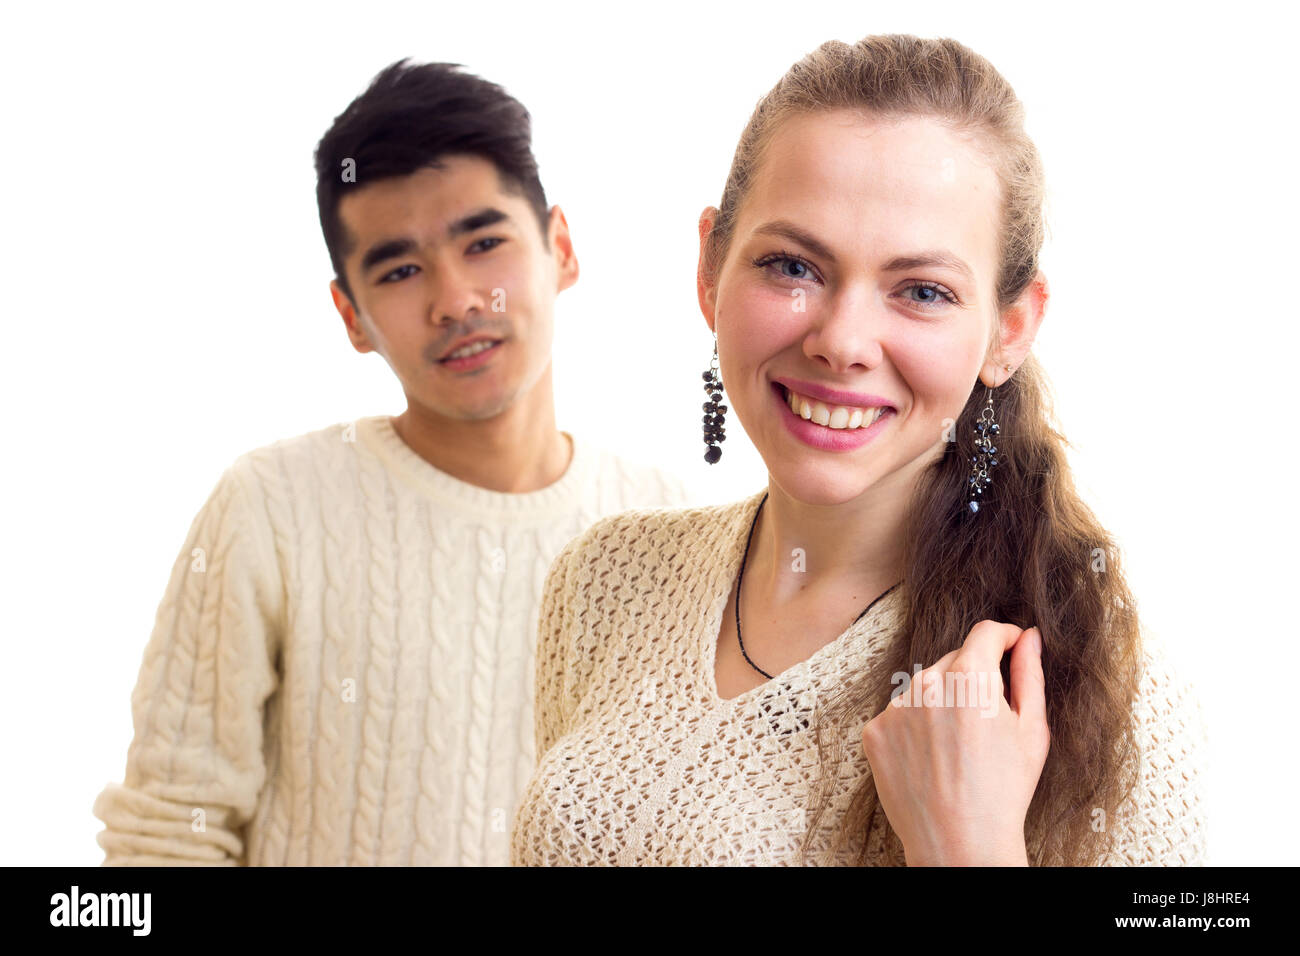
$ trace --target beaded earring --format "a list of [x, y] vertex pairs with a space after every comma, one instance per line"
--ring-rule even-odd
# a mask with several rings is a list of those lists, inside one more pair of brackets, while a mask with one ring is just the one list
[[[998, 450], [994, 442], [998, 437], [1000, 427], [996, 420], [992, 401], [993, 389], [986, 389], [986, 404], [981, 410], [974, 424], [975, 444], [976, 454], [971, 457], [972, 468], [968, 483], [969, 498], [968, 509], [973, 514], [980, 510], [980, 499], [991, 482], [991, 469], [999, 464], [996, 454]], [[1010, 373], [1010, 366], [1006, 365], [1005, 369]]]
[[721, 454], [720, 444], [725, 438], [725, 414], [728, 406], [720, 404], [722, 397], [722, 383], [718, 373], [719, 368], [716, 333], [715, 334], [714, 349], [710, 368], [703, 373], [704, 387], [710, 399], [704, 403], [703, 429], [704, 439], [707, 449], [704, 457], [707, 463], [713, 464], [720, 460]]

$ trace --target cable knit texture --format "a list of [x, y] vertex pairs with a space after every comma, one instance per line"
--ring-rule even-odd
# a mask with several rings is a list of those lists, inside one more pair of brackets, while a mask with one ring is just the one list
[[[737, 503], [712, 507], [632, 512], [601, 520], [562, 550], [546, 579], [541, 612], [536, 679], [537, 770], [521, 797], [511, 836], [511, 861], [519, 865], [783, 865], [797, 863], [819, 765], [811, 728], [814, 709], [850, 677], [866, 668], [901, 626], [900, 588], [886, 596], [839, 637], [775, 678], [730, 700], [716, 694], [715, 657], [721, 619], [762, 491]], [[1204, 864], [1205, 822], [1202, 791], [1205, 730], [1193, 690], [1177, 678], [1160, 643], [1144, 638], [1145, 669], [1136, 706], [1142, 755], [1140, 786], [1110, 824], [1118, 840], [1108, 865]], [[831, 810], [820, 827], [807, 862], [821, 863], [853, 793], [869, 772], [857, 726], [843, 729], [844, 760], [833, 790]], [[869, 861], [883, 861], [881, 839], [873, 833]], [[849, 865], [858, 847], [850, 846], [831, 862]]]
[[131, 700], [134, 728], [123, 784], [110, 784], [94, 803], [106, 865], [424, 865], [508, 863], [508, 826], [519, 792], [534, 768], [532, 678], [538, 607], [547, 570], [561, 547], [600, 518], [629, 508], [682, 507], [690, 502], [686, 486], [664, 471], [626, 461], [574, 437], [574, 458], [559, 482], [521, 495], [495, 492], [457, 480], [421, 459], [396, 433], [388, 416], [374, 416], [274, 443], [241, 456], [225, 471], [192, 523], [161, 602]]

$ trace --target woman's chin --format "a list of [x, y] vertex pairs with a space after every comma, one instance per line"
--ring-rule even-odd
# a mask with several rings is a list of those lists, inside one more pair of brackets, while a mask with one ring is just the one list
[[860, 464], [852, 468], [848, 463], [834, 462], [792, 461], [769, 461], [768, 470], [771, 480], [790, 498], [812, 506], [837, 506], [854, 500], [870, 489], [872, 482], [863, 475]]

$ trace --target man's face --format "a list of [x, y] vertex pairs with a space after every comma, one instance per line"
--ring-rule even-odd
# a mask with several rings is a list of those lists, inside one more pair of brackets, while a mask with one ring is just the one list
[[[547, 221], [550, 249], [546, 249], [535, 213], [525, 198], [506, 191], [493, 163], [477, 156], [455, 155], [440, 158], [441, 168], [425, 168], [405, 177], [381, 180], [345, 197], [339, 205], [340, 218], [350, 241], [343, 265], [355, 299], [351, 303], [336, 282], [330, 283], [333, 297], [358, 352], [379, 351], [401, 381], [409, 402], [429, 417], [468, 421], [494, 418], [527, 394], [551, 364], [554, 296], [577, 281], [577, 266], [562, 213], [554, 206]], [[467, 338], [484, 336], [499, 343], [465, 363], [447, 363], [446, 356]]]

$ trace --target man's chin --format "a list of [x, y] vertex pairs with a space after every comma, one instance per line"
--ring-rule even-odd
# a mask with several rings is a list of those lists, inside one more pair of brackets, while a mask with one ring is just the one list
[[407, 396], [410, 409], [432, 424], [445, 424], [449, 422], [472, 422], [489, 421], [498, 417], [510, 408], [513, 403], [506, 395], [500, 394], [479, 398], [472, 402], [448, 400], [446, 396], [431, 396], [416, 400], [408, 391]]

